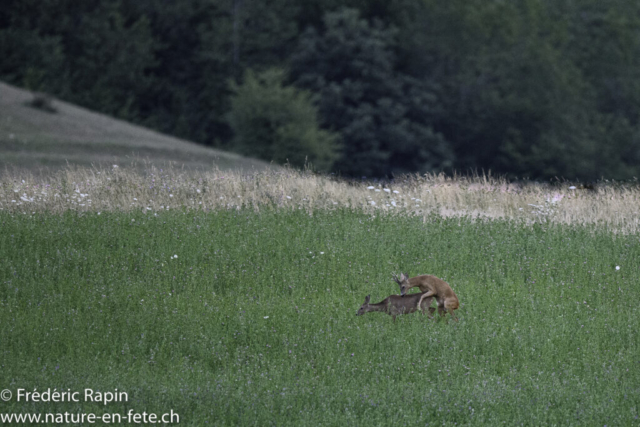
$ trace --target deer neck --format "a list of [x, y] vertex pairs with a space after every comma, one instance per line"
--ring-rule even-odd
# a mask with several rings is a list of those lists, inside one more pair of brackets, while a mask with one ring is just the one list
[[421, 281], [417, 280], [416, 280], [412, 282], [410, 280], [410, 288], [414, 288], [417, 287], [420, 291], [422, 293], [432, 290], [433, 286], [432, 287], [428, 280]]
[[384, 301], [380, 303], [374, 304], [370, 304], [367, 308], [367, 312], [386, 312], [387, 310], [387, 303], [386, 305]]

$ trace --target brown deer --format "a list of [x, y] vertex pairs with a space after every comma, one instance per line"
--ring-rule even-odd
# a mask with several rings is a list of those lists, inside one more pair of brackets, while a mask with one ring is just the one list
[[[453, 311], [459, 308], [459, 300], [454, 292], [447, 282], [432, 275], [423, 275], [409, 278], [407, 274], [401, 273], [399, 278], [394, 273], [393, 277], [400, 287], [401, 296], [405, 298], [412, 295], [421, 295], [420, 299], [418, 303], [422, 307], [423, 300], [429, 299], [435, 297], [438, 305], [438, 312], [441, 317], [445, 316], [447, 311], [450, 313], [452, 318], [456, 321], [458, 320]], [[415, 294], [407, 295], [406, 292], [413, 287], [418, 287], [422, 294]]]
[[393, 317], [394, 323], [397, 315], [407, 314], [415, 312], [420, 308], [423, 314], [427, 308], [429, 313], [428, 315], [431, 319], [435, 308], [429, 307], [432, 301], [432, 297], [428, 297], [423, 300], [422, 298], [423, 294], [419, 293], [415, 293], [404, 297], [397, 295], [390, 295], [381, 302], [376, 304], [369, 304], [370, 300], [370, 295], [367, 295], [365, 299], [365, 303], [361, 306], [357, 313], [358, 316], [365, 314], [365, 313], [375, 311], [387, 313]]

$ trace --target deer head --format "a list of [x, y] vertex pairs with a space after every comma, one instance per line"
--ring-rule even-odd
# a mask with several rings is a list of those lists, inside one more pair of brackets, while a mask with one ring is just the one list
[[363, 315], [364, 314], [369, 311], [370, 294], [365, 297], [365, 301], [363, 305], [361, 306], [356, 315], [359, 316]]
[[400, 293], [403, 297], [406, 293], [411, 287], [409, 283], [409, 278], [408, 273], [401, 273], [399, 277], [397, 275], [393, 274], [393, 278], [400, 287]]

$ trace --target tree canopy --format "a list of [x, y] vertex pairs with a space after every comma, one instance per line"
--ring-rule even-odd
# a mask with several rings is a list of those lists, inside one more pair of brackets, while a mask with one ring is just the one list
[[279, 162], [299, 163], [312, 159], [319, 167], [349, 176], [383, 177], [408, 172], [484, 169], [514, 177], [590, 179], [600, 178], [629, 179], [640, 173], [640, 3], [633, 1], [501, 0], [345, 0], [185, 0], [181, 2], [101, 0], [5, 0], [0, 12], [0, 79], [185, 138]]

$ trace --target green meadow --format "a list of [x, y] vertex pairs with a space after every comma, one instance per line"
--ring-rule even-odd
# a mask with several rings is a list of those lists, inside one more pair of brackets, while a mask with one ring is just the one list
[[[347, 209], [314, 212], [240, 208], [207, 212], [173, 210], [155, 215], [132, 212], [0, 213], [0, 388], [12, 391], [13, 399], [0, 403], [0, 413], [167, 413], [179, 413], [180, 425], [564, 425], [638, 425], [640, 394], [640, 289], [638, 285], [640, 246], [638, 235], [613, 234], [596, 227], [433, 216], [375, 215]], [[396, 323], [382, 312], [354, 315], [369, 293], [373, 303], [400, 292], [390, 275], [402, 271], [414, 275], [431, 273], [449, 282], [460, 299], [459, 322], [431, 319], [417, 313], [399, 317]], [[129, 399], [119, 402], [16, 402], [17, 389], [82, 392], [88, 388], [100, 392], [125, 391]]]

